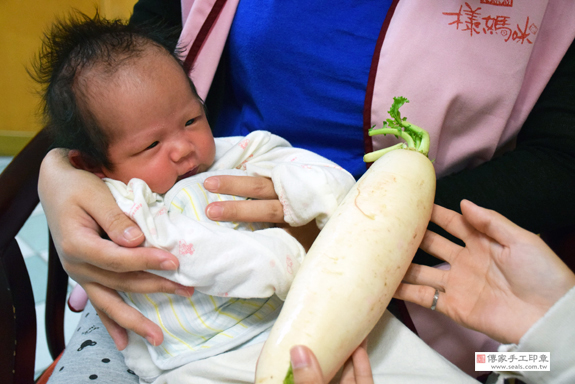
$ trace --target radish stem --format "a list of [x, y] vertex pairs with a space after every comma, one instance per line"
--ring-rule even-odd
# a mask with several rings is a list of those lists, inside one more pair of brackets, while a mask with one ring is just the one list
[[374, 129], [372, 128], [369, 132], [369, 136], [379, 135], [380, 134], [386, 135], [387, 134], [392, 134], [396, 136], [398, 138], [400, 137], [405, 140], [408, 147], [413, 148], [415, 147], [415, 143], [413, 139], [407, 132], [392, 128], [386, 128]]
[[396, 145], [371, 152], [367, 154], [363, 157], [364, 162], [373, 162], [375, 161], [385, 154], [393, 150], [398, 149], [406, 149], [409, 147], [404, 143], [398, 143]]
[[396, 149], [406, 149], [415, 150], [428, 157], [430, 143], [429, 134], [421, 128], [407, 121], [405, 117], [402, 118], [399, 109], [402, 105], [410, 101], [404, 97], [394, 97], [394, 102], [388, 112], [391, 118], [383, 122], [383, 127], [378, 129], [371, 128], [368, 136], [392, 134], [398, 138], [402, 138], [405, 142], [393, 146], [369, 153], [364, 156], [364, 162], [374, 162], [386, 153]]

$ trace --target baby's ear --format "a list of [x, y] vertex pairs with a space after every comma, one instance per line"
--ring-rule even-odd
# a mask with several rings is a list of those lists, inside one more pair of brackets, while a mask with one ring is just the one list
[[90, 156], [84, 154], [78, 150], [69, 150], [68, 154], [68, 158], [70, 162], [75, 168], [84, 170], [92, 173], [101, 178], [106, 177], [102, 171], [102, 166], [97, 166], [93, 160]]

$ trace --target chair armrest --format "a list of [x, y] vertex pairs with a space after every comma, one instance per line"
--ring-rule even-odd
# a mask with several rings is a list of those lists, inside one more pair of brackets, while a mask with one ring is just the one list
[[[0, 383], [34, 383], [34, 377], [36, 342], [36, 322], [35, 303], [32, 288], [24, 260], [15, 238], [22, 227], [39, 202], [37, 189], [40, 165], [51, 144], [48, 134], [43, 129], [30, 142], [11, 162], [0, 175], [0, 340]], [[63, 288], [62, 311], [61, 315], [57, 314], [58, 306], [53, 303], [55, 294], [62, 296], [62, 290], [47, 288], [47, 307], [52, 307], [50, 311], [57, 313], [45, 322], [51, 326], [48, 334], [56, 330], [55, 340], [61, 340], [52, 352], [53, 356], [59, 348], [63, 348], [64, 341], [63, 332], [63, 309], [65, 305], [67, 278], [62, 278], [63, 269], [58, 270], [59, 259], [53, 249], [51, 253], [52, 275], [48, 277], [59, 281], [48, 283]]]

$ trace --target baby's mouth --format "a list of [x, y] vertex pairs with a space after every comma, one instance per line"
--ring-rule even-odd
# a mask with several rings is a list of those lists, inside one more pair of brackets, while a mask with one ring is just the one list
[[197, 174], [198, 170], [199, 167], [195, 167], [190, 171], [178, 177], [178, 181], [179, 181], [186, 178], [193, 176], [196, 174]]

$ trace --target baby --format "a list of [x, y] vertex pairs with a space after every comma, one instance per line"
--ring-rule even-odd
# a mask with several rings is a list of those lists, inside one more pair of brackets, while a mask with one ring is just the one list
[[165, 43], [158, 31], [140, 30], [120, 22], [81, 16], [55, 24], [45, 41], [40, 61], [36, 68], [37, 77], [44, 85], [45, 116], [57, 146], [70, 149], [68, 157], [73, 166], [96, 174], [105, 181], [122, 210], [140, 226], [146, 237], [145, 246], [165, 249], [179, 258], [180, 266], [177, 271], [150, 271], [187, 286], [195, 287], [195, 294], [189, 298], [164, 294], [140, 294], [119, 292], [124, 300], [160, 326], [164, 333], [164, 342], [158, 347], [131, 332], [128, 347], [123, 351], [127, 365], [145, 382], [152, 381], [165, 371], [264, 339], [277, 316], [305, 252], [297, 240], [281, 229], [262, 223], [213, 222], [206, 218], [205, 209], [210, 202], [242, 198], [209, 193], [203, 186], [204, 179], [216, 175], [245, 175], [270, 177], [284, 210], [285, 221], [292, 226], [301, 226], [314, 220], [321, 229], [354, 182], [353, 177], [334, 163], [311, 152], [291, 147], [287, 141], [268, 132], [256, 131], [244, 137], [214, 138], [206, 118], [203, 103], [185, 72], [176, 51]]

